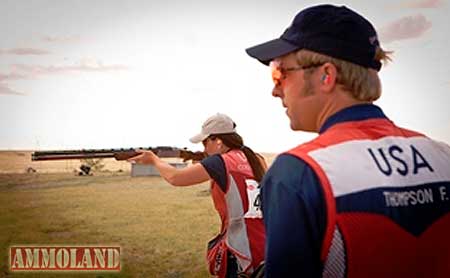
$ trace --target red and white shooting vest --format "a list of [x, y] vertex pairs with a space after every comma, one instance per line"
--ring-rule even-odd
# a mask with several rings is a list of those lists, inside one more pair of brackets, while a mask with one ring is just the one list
[[336, 124], [312, 141], [295, 148], [287, 152], [304, 160], [317, 174], [325, 195], [327, 215], [327, 225], [321, 252], [321, 258], [324, 264], [323, 277], [450, 277], [450, 147], [432, 140], [418, 133], [397, 127], [387, 119], [371, 119], [362, 121], [348, 122]]
[[239, 150], [232, 150], [221, 155], [225, 163], [227, 179], [226, 192], [224, 192], [216, 182], [212, 182], [211, 187], [211, 193], [215, 207], [220, 216], [222, 224], [220, 234], [209, 243], [207, 257], [210, 273], [219, 277], [225, 277], [227, 266], [227, 251], [234, 255], [242, 272], [250, 273], [263, 261], [264, 257], [265, 231], [260, 206], [259, 185], [255, 180], [250, 166], [243, 152]]

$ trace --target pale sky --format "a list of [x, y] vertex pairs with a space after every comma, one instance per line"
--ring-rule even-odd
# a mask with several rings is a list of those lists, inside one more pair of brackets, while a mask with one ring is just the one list
[[[245, 48], [279, 37], [288, 26], [297, 12], [306, 7], [323, 2], [315, 1], [285, 1], [247, 0], [209, 1], [91, 0], [0, 0], [0, 150], [145, 147], [167, 145], [200, 150], [200, 146], [191, 144], [188, 139], [199, 132], [205, 119], [218, 112], [228, 114], [237, 124], [237, 129], [248, 146], [259, 152], [281, 152], [310, 139], [316, 135], [290, 130], [289, 121], [279, 99], [271, 97], [272, 84], [269, 69], [247, 55]], [[380, 74], [383, 85], [383, 95], [377, 103], [396, 124], [423, 132], [435, 139], [450, 143], [450, 38], [448, 29], [450, 25], [450, 1], [405, 0], [359, 1], [328, 2], [343, 4], [361, 13], [371, 21], [378, 31], [383, 49], [394, 51], [393, 62], [381, 70]]]

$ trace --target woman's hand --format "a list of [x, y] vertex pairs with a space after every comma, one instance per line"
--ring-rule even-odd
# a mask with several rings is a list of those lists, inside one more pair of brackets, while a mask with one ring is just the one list
[[144, 151], [139, 150], [136, 152], [140, 153], [138, 155], [131, 158], [127, 160], [127, 161], [131, 163], [146, 164], [151, 165], [155, 165], [156, 163], [159, 159], [160, 158], [153, 153], [153, 152], [148, 150]]

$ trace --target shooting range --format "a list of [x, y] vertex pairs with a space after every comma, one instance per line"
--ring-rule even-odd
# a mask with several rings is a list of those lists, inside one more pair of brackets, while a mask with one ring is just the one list
[[[236, 123], [236, 128], [248, 147], [265, 158], [269, 167], [276, 156], [313, 139], [317, 134], [292, 129], [291, 117], [305, 113], [288, 107], [286, 102], [274, 97], [274, 84], [271, 69], [247, 55], [245, 49], [268, 40], [280, 37], [298, 11], [319, 1], [231, 0], [226, 1], [182, 0], [153, 1], [145, 0], [110, 1], [48, 0], [31, 1], [1, 0], [0, 6], [0, 168], [0, 277], [96, 277], [209, 278], [205, 255], [208, 241], [220, 232], [221, 221], [212, 200], [209, 181], [193, 186], [172, 186], [151, 166], [114, 159], [114, 152], [98, 152], [105, 156], [81, 156], [66, 160], [33, 160], [33, 152], [58, 151], [76, 150], [108, 150], [124, 148], [170, 146], [171, 155], [162, 159], [179, 169], [192, 165], [179, 155], [180, 150], [203, 151], [203, 143], [193, 144], [188, 139], [199, 132], [205, 119], [218, 112], [229, 115]], [[378, 37], [384, 49], [393, 52], [393, 60], [380, 70], [383, 91], [380, 99], [375, 102], [397, 125], [422, 132], [433, 139], [450, 144], [450, 68], [449, 0], [390, 0], [368, 1], [344, 0], [339, 3], [357, 10], [371, 21], [379, 32]], [[107, 245], [120, 246], [121, 272], [48, 272], [12, 273], [9, 264], [9, 251], [12, 245], [37, 246], [47, 245], [54, 246]], [[389, 149], [393, 175], [401, 172], [403, 165], [402, 154], [396, 147]], [[305, 72], [295, 66], [288, 76], [301, 76]], [[316, 79], [304, 88], [321, 83], [313, 68], [308, 69]], [[305, 107], [313, 109], [321, 102], [306, 102]], [[349, 158], [344, 167], [353, 167]]]

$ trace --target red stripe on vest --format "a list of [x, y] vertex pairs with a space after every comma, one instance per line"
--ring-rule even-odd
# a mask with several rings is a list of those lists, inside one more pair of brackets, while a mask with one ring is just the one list
[[[441, 275], [445, 273], [450, 274], [450, 264], [448, 250], [450, 250], [450, 240], [448, 240], [448, 224], [450, 221], [450, 215], [448, 214], [437, 221], [422, 234], [418, 238], [412, 235], [386, 217], [380, 215], [364, 213], [356, 213], [340, 213], [337, 220], [342, 233], [345, 239], [346, 249], [353, 251], [347, 254], [347, 260], [353, 262], [348, 266], [347, 273], [347, 277], [443, 277]], [[395, 241], [395, 246], [388, 242], [384, 241], [380, 234], [389, 234], [389, 237]], [[427, 269], [411, 267], [425, 265]], [[356, 231], [353, 229], [363, 229], [363, 231]], [[352, 256], [352, 254], [358, 254], [358, 256]], [[371, 229], [364, 229], [367, 227], [371, 227]], [[351, 223], [358, 223], [356, 226]], [[377, 226], [372, 224], [377, 222]], [[447, 254], [447, 256], [442, 256], [442, 254]], [[417, 273], [421, 271], [424, 273]]]

